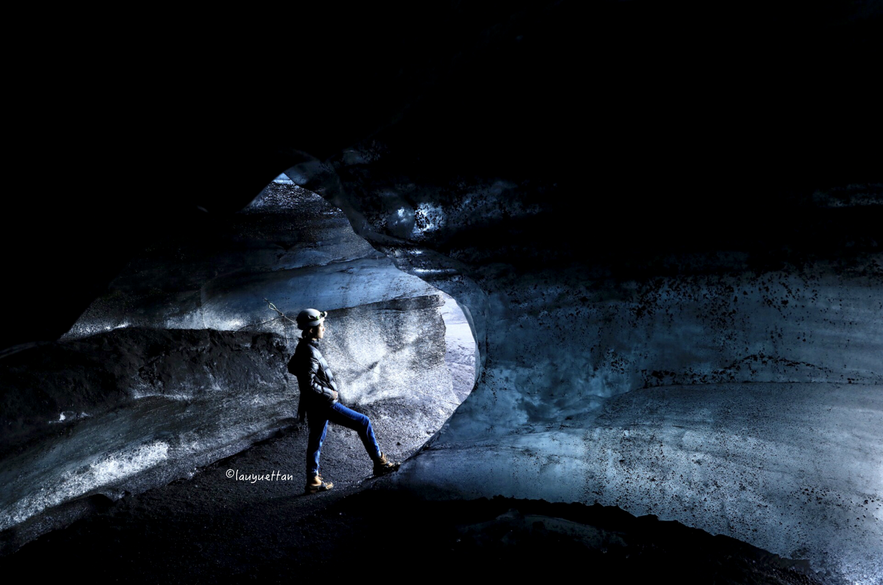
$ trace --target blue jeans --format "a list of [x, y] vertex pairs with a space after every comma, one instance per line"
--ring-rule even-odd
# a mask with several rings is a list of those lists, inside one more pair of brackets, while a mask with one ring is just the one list
[[307, 473], [308, 480], [318, 474], [321, 448], [326, 436], [328, 421], [357, 431], [370, 458], [375, 461], [382, 457], [369, 417], [348, 408], [339, 403], [335, 403], [329, 406], [319, 406], [311, 408], [308, 413], [309, 434], [306, 457]]

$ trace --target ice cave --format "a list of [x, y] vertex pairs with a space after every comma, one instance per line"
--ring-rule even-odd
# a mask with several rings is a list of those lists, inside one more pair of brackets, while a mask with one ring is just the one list
[[[205, 29], [198, 73], [178, 58], [107, 77], [99, 60], [81, 90], [22, 131], [10, 205], [3, 215], [7, 268], [0, 368], [0, 565], [7, 571], [30, 570], [48, 556], [59, 560], [52, 576], [85, 553], [105, 556], [92, 580], [141, 582], [288, 582], [293, 572], [326, 577], [364, 565], [386, 544], [396, 564], [453, 577], [466, 569], [513, 579], [553, 563], [605, 582], [643, 582], [656, 575], [680, 582], [878, 584], [883, 581], [883, 188], [874, 75], [883, 16], [877, 3], [823, 3], [818, 7], [691, 7], [666, 3], [529, 1], [369, 7], [299, 9], [296, 39], [274, 37], [237, 49]], [[304, 433], [295, 420], [297, 385], [284, 369], [299, 334], [289, 318], [307, 306], [329, 311], [326, 356], [343, 382], [346, 403], [372, 416], [380, 440], [403, 465], [392, 475], [374, 480], [355, 434], [332, 428], [322, 466], [336, 483], [329, 494], [302, 496]], [[97, 97], [126, 86], [113, 109]]]

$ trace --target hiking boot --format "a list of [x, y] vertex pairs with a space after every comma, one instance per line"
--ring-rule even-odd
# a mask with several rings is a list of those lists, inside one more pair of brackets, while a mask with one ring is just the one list
[[307, 494], [313, 494], [319, 492], [327, 491], [333, 488], [333, 482], [324, 482], [319, 474], [307, 481], [305, 492]]
[[391, 461], [385, 454], [381, 454], [380, 458], [374, 462], [373, 472], [375, 476], [383, 475], [394, 472], [399, 468], [400, 463]]

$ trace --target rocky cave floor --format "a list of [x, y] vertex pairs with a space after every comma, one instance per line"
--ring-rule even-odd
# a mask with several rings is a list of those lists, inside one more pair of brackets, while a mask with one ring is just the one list
[[[323, 474], [336, 485], [332, 492], [303, 496], [302, 462], [305, 446], [305, 429], [296, 425], [247, 450], [200, 470], [191, 478], [95, 507], [94, 511], [65, 528], [47, 534], [0, 559], [0, 574], [41, 576], [41, 580], [83, 575], [93, 583], [289, 583], [312, 577], [369, 576], [422, 579], [437, 577], [469, 581], [483, 577], [503, 579], [537, 575], [557, 580], [577, 571], [581, 581], [601, 583], [654, 583], [670, 579], [677, 583], [741, 584], [746, 583], [813, 584], [822, 582], [801, 563], [787, 560], [735, 540], [648, 517], [636, 518], [616, 508], [498, 498], [467, 501], [426, 501], [400, 489], [391, 489], [387, 478], [369, 479], [370, 463], [346, 429], [330, 427], [323, 454]], [[236, 479], [254, 474], [272, 475], [260, 480]]]

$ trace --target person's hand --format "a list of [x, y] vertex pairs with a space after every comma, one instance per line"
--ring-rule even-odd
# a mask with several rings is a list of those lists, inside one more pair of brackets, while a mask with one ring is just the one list
[[333, 400], [338, 400], [338, 392], [333, 390], [331, 392]]

